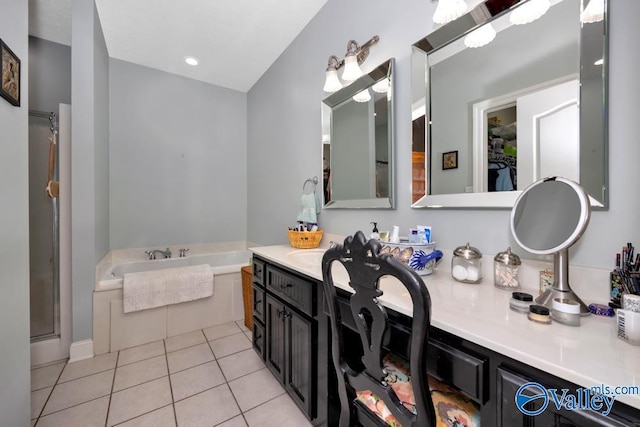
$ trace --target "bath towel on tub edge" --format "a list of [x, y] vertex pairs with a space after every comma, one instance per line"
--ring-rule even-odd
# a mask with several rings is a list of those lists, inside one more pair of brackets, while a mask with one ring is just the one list
[[213, 295], [213, 286], [214, 278], [211, 267], [207, 264], [193, 266], [172, 268], [124, 274], [123, 295], [124, 313], [137, 311], [205, 298]]

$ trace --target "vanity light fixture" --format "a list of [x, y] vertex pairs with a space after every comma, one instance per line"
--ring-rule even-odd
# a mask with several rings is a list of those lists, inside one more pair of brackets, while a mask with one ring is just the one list
[[438, 0], [438, 5], [434, 14], [433, 19], [434, 23], [442, 25], [448, 23], [457, 19], [461, 16], [468, 10], [468, 6], [465, 0]]
[[472, 48], [478, 48], [484, 46], [488, 44], [496, 38], [496, 32], [491, 23], [487, 23], [471, 32], [465, 37], [464, 42], [465, 46]]
[[196, 66], [199, 64], [199, 60], [196, 58], [192, 56], [186, 56], [184, 59], [184, 60], [187, 64], [192, 66]]
[[357, 102], [361, 103], [365, 103], [371, 100], [371, 95], [368, 89], [366, 87], [365, 89], [353, 96], [352, 99]]
[[380, 40], [377, 34], [361, 46], [356, 41], [352, 40], [348, 42], [346, 54], [344, 60], [340, 61], [334, 54], [329, 57], [328, 64], [326, 71], [325, 83], [323, 89], [326, 92], [335, 92], [342, 88], [343, 86], [338, 77], [338, 70], [344, 66], [342, 78], [346, 86], [357, 79], [364, 74], [359, 66], [368, 58], [370, 48]]
[[532, 22], [543, 16], [549, 9], [551, 5], [549, 0], [529, 0], [529, 1], [518, 7], [510, 13], [509, 19], [512, 24], [517, 25], [524, 25]]
[[580, 15], [580, 20], [582, 24], [589, 23], [594, 23], [604, 20], [605, 6], [604, 0], [591, 0]]

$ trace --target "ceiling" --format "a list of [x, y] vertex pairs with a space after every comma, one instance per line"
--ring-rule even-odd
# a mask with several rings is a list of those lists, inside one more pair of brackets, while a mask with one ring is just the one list
[[[247, 92], [280, 55], [328, 0], [135, 0], [95, 0], [108, 51], [110, 57], [157, 69], [243, 92]], [[29, 22], [31, 35], [71, 46], [71, 0], [29, 0]], [[199, 65], [194, 67], [186, 64], [183, 59], [188, 56], [198, 57]]]

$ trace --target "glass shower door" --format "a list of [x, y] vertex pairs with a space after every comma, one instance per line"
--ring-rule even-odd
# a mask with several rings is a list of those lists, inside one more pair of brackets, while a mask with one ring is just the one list
[[[56, 137], [57, 127], [54, 115], [51, 121], [49, 113], [30, 112], [29, 121], [29, 216], [30, 244], [30, 298], [31, 342], [59, 336], [60, 330], [60, 315], [58, 267], [59, 263], [58, 248], [59, 226], [58, 221], [58, 199], [48, 197], [45, 191], [49, 177], [50, 146]], [[53, 162], [54, 179], [57, 179], [57, 161]], [[53, 143], [53, 153], [57, 160], [57, 145]]]

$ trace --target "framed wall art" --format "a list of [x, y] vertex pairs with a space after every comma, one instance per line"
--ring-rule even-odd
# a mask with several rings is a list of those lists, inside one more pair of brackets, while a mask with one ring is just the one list
[[442, 164], [442, 168], [443, 170], [454, 169], [458, 168], [458, 151], [456, 150], [457, 151], [452, 151], [443, 153]]
[[0, 74], [1, 78], [0, 91], [0, 95], [10, 103], [15, 106], [20, 106], [20, 75], [21, 61], [5, 43], [0, 38]]

